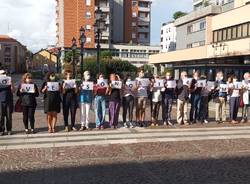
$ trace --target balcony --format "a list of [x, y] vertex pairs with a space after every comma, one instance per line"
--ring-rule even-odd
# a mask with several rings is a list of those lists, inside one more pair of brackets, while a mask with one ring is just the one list
[[138, 32], [149, 33], [150, 31], [149, 27], [139, 27], [138, 30]]
[[139, 6], [138, 9], [139, 12], [150, 12], [150, 8], [148, 7], [143, 7]]

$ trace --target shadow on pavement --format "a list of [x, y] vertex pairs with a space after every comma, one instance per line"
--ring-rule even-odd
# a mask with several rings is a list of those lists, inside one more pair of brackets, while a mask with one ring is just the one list
[[61, 168], [54, 167], [55, 162], [50, 162], [46, 163], [53, 169], [43, 169], [27, 171], [7, 172], [0, 172], [0, 184], [21, 184], [25, 183], [38, 184], [51, 184], [49, 183], [58, 184], [78, 184], [82, 183], [91, 184], [97, 183], [104, 184], [147, 184], [145, 183], [154, 184], [168, 184], [166, 183], [175, 184], [175, 183], [182, 184], [226, 184], [250, 183], [250, 157], [236, 157], [235, 158], [213, 159], [181, 160], [166, 160], [151, 162], [132, 162], [101, 165], [97, 165], [97, 161], [89, 161], [84, 164], [78, 163], [70, 163], [75, 166], [66, 167], [62, 166]]

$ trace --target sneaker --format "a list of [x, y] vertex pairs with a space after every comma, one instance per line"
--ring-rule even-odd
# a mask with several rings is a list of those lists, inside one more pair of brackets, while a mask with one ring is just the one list
[[172, 125], [171, 121], [166, 122], [169, 124], [167, 125], [173, 126], [173, 123]]
[[129, 126], [130, 128], [134, 128], [134, 126], [132, 122], [129, 122]]
[[245, 123], [248, 122], [244, 119], [243, 119], [239, 122], [241, 123]]
[[12, 135], [12, 132], [10, 131], [8, 131], [7, 135]]
[[156, 125], [153, 123], [152, 122], [150, 126], [154, 127]]
[[124, 128], [129, 128], [127, 124], [127, 122], [124, 123]]
[[36, 132], [35, 133], [34, 129], [31, 129], [31, 134], [35, 134]]
[[28, 134], [29, 134], [29, 130], [27, 129], [25, 129], [25, 133]]
[[74, 131], [79, 131], [74, 127], [72, 127], [73, 132]]
[[210, 123], [206, 120], [204, 120], [204, 123], [206, 124]]
[[238, 124], [239, 122], [234, 120], [233, 119], [232, 124]]
[[85, 126], [81, 126], [81, 129], [80, 127], [79, 131], [83, 131], [87, 129], [86, 128]]
[[66, 126], [64, 131], [67, 132], [69, 132], [69, 128], [70, 127]]
[[187, 121], [186, 121], [184, 121], [184, 125], [187, 125], [185, 126], [190, 125]]
[[168, 123], [164, 121], [163, 125], [166, 126], [168, 125]]

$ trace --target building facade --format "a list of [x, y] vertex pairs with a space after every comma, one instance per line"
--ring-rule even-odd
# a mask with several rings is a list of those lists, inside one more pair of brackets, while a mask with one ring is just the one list
[[0, 67], [1, 67], [8, 70], [8, 72], [13, 73], [18, 73], [25, 72], [27, 68], [26, 58], [27, 54], [27, 50], [26, 46], [22, 45], [21, 43], [14, 39], [6, 35], [0, 35]]
[[[219, 13], [216, 6], [211, 5], [202, 9], [195, 11], [195, 17], [193, 13], [176, 20], [175, 24], [177, 27], [177, 50], [169, 53], [163, 53], [150, 56], [149, 62], [156, 65], [159, 68], [163, 68], [166, 66], [172, 68], [175, 78], [178, 79], [181, 71], [187, 71], [190, 76], [194, 70], [200, 70], [202, 75], [207, 75], [209, 80], [213, 80], [217, 71], [222, 70], [225, 74], [234, 73], [240, 78], [242, 78], [243, 73], [250, 70], [250, 17], [246, 16], [250, 10], [250, 5], [247, 1], [235, 0], [234, 8], [228, 11]], [[189, 28], [190, 22], [193, 26], [193, 22], [199, 20], [206, 20], [205, 29], [196, 31], [190, 35], [184, 35], [193, 29]], [[184, 38], [179, 38], [178, 26], [185, 26], [186, 30], [183, 29]], [[204, 43], [188, 47], [189, 42], [193, 42], [202, 41]], [[193, 34], [197, 34], [188, 42], [184, 42]], [[194, 16], [194, 19], [189, 18]]]
[[95, 11], [99, 5], [104, 14], [104, 18], [106, 23], [106, 28], [103, 32], [101, 36], [101, 43], [103, 44], [128, 43], [150, 45], [150, 33], [151, 11], [151, 0], [56, 0], [57, 4], [56, 9], [57, 18], [56, 22], [57, 28], [57, 46], [67, 48], [71, 47], [73, 37], [78, 38], [80, 33], [79, 32], [80, 27], [83, 26], [86, 31], [86, 41], [85, 48], [95, 48], [95, 44], [96, 44], [94, 28], [95, 18]]
[[194, 10], [198, 10], [210, 5], [213, 5], [222, 6], [222, 9], [226, 10], [225, 11], [234, 7], [234, 0], [193, 0], [193, 8]]
[[161, 52], [168, 52], [176, 50], [176, 28], [174, 24], [174, 22], [170, 22], [168, 23], [164, 23], [161, 28]]

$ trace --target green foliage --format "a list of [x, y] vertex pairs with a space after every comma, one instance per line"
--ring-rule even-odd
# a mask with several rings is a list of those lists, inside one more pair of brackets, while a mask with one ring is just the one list
[[100, 56], [102, 57], [100, 58], [108, 59], [112, 59], [112, 52], [111, 52], [107, 50], [105, 51], [101, 51]]
[[153, 74], [154, 70], [153, 66], [152, 65], [144, 64], [142, 67], [145, 73], [152, 74]]
[[174, 21], [175, 20], [183, 16], [187, 15], [187, 13], [186, 12], [178, 11], [174, 13], [173, 16]]
[[[71, 62], [73, 58], [73, 51], [71, 50], [65, 52], [65, 57], [64, 62], [70, 63]], [[80, 52], [81, 51], [77, 50], [75, 52], [74, 50], [75, 54], [74, 52], [75, 56], [75, 59], [78, 60], [76, 59], [80, 57]]]

